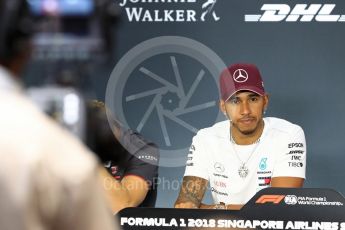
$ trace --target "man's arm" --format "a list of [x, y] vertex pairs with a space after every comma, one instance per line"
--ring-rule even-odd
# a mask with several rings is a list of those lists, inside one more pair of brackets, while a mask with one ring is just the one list
[[[276, 187], [295, 188], [299, 188], [303, 187], [304, 180], [303, 178], [293, 177], [274, 177], [276, 178], [272, 178], [271, 185], [271, 187]], [[224, 209], [229, 210], [240, 210], [243, 206], [243, 204], [227, 204], [229, 205], [224, 205]], [[200, 207], [202, 209], [215, 209], [217, 205], [213, 205], [201, 204]]]
[[[201, 204], [200, 207], [200, 209], [218, 209], [235, 210], [239, 210], [245, 205], [239, 204], [229, 204], [225, 205], [224, 203], [224, 208], [220, 208], [219, 209], [219, 204], [208, 205], [206, 204]], [[215, 207], [217, 207], [218, 205], [218, 208]]]
[[149, 190], [149, 186], [147, 182], [143, 178], [136, 176], [130, 175], [125, 177], [120, 181], [116, 180], [113, 176], [108, 173], [106, 169], [102, 167], [100, 170], [100, 174], [103, 188], [106, 193], [109, 202], [113, 213], [117, 213], [119, 211], [127, 207], [135, 207], [141, 204], [145, 198]]
[[189, 176], [184, 176], [182, 186], [178, 197], [175, 203], [175, 208], [199, 208], [205, 192], [206, 190], [207, 185], [208, 181], [205, 179], [199, 177]]
[[273, 177], [271, 183], [271, 187], [277, 187], [294, 188], [299, 188], [303, 187], [304, 182], [304, 178], [292, 177]]
[[[291, 136], [287, 141], [284, 149], [281, 151], [273, 173], [271, 183], [271, 187], [299, 188], [303, 187], [306, 170], [306, 156], [307, 158], [305, 136], [303, 131], [301, 127], [297, 126]], [[299, 167], [293, 167], [297, 165]]]

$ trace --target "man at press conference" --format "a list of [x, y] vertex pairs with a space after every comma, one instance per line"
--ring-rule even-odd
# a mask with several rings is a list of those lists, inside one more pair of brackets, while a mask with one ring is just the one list
[[[194, 138], [189, 153], [182, 188], [175, 204], [175, 208], [190, 208], [227, 209], [238, 210], [255, 195], [257, 191], [267, 187], [283, 187], [298, 188], [303, 186], [306, 166], [306, 146], [304, 133], [301, 127], [282, 119], [271, 117], [263, 117], [268, 107], [269, 97], [265, 90], [260, 71], [255, 65], [246, 63], [239, 63], [230, 66], [224, 70], [220, 77], [220, 109], [228, 119], [218, 123], [211, 127], [200, 130]], [[212, 195], [215, 205], [204, 205], [202, 201], [208, 183], [210, 183]]]

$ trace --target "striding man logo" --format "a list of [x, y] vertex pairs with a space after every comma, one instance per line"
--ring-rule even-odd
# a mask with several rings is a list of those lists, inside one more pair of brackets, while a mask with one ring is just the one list
[[221, 18], [217, 16], [215, 11], [214, 8], [217, 1], [218, 0], [207, 0], [202, 6], [203, 12], [201, 16], [201, 21], [205, 21], [205, 17], [209, 14], [213, 14], [212, 15], [215, 21], [219, 21], [220, 19]]

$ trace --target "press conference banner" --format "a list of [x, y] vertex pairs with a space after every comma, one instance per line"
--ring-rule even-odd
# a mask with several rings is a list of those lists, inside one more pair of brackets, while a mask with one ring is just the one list
[[156, 208], [128, 208], [121, 211], [118, 216], [121, 226], [125, 229], [203, 229], [291, 229], [298, 230], [302, 229], [335, 230], [345, 229], [345, 201], [344, 197], [334, 190], [326, 189], [295, 189], [269, 188], [258, 192], [240, 211], [226, 210], [177, 209]]

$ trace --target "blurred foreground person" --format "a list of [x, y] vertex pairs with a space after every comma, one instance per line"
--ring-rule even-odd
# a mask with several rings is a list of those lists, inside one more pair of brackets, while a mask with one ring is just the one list
[[0, 0], [0, 103], [1, 107], [0, 122], [0, 216], [1, 229], [17, 230], [22, 229], [31, 230], [44, 229], [67, 230], [116, 229], [114, 219], [106, 205], [105, 198], [99, 182], [97, 161], [94, 155], [90, 152], [74, 137], [37, 109], [23, 94], [17, 82], [20, 71], [29, 57], [30, 45], [30, 20], [26, 0]]

